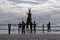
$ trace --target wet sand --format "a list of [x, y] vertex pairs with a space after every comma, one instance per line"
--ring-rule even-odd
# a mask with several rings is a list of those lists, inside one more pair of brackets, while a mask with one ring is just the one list
[[13, 35], [4, 34], [0, 34], [0, 40], [60, 40], [60, 34], [43, 34], [45, 35], [41, 34], [30, 34], [26, 35], [28, 34], [23, 35], [11, 34]]

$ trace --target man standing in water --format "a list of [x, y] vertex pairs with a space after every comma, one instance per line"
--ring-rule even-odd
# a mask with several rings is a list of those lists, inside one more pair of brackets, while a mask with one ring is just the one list
[[11, 24], [8, 24], [8, 34], [10, 35], [11, 28]]
[[44, 24], [42, 24], [43, 32], [44, 35]]
[[25, 24], [23, 20], [22, 22], [22, 35], [24, 33], [25, 35]]
[[47, 25], [48, 29], [47, 29], [49, 33], [51, 30], [51, 26], [50, 28], [51, 23], [49, 21]]
[[34, 35], [36, 32], [36, 25], [34, 20]]

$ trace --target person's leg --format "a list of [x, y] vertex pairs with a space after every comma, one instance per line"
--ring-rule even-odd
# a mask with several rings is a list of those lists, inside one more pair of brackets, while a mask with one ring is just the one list
[[32, 27], [30, 27], [30, 33], [32, 33]]
[[23, 28], [22, 30], [22, 35], [23, 33]]
[[51, 27], [50, 30], [51, 32]]
[[36, 30], [34, 30], [34, 35], [36, 32]]
[[49, 31], [49, 26], [47, 29], [48, 33]]
[[24, 30], [24, 35], [25, 33], [25, 28]]

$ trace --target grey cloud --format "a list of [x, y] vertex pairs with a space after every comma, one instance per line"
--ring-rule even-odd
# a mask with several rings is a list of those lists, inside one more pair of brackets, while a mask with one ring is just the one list
[[[33, 1], [40, 1], [45, 2], [49, 0], [30, 0]], [[17, 2], [22, 1], [23, 0], [11, 0], [10, 0], [9, 1]], [[24, 0], [23, 1], [26, 1]]]
[[54, 5], [52, 6], [60, 9], [60, 5]]
[[19, 6], [14, 6], [16, 7], [11, 7], [7, 9], [15, 9], [20, 10], [18, 9], [23, 9], [23, 7]]
[[8, 1], [18, 2], [20, 0], [10, 0]]
[[45, 2], [49, 0], [35, 0], [37, 1], [41, 1]]
[[13, 1], [15, 3], [22, 3], [33, 4], [43, 4], [41, 3], [31, 1], [27, 1], [17, 0], [10, 0], [8, 1]]

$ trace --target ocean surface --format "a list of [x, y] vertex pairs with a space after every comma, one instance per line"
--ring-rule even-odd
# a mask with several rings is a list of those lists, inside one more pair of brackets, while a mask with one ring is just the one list
[[[53, 31], [48, 32], [47, 29], [47, 27], [44, 28], [45, 29], [44, 34], [60, 34], [60, 27], [51, 27], [51, 30]], [[8, 34], [8, 26], [0, 26], [0, 34]], [[18, 29], [17, 31], [18, 27], [19, 26], [11, 26], [11, 34], [18, 34]], [[44, 29], [41, 27], [36, 27], [36, 34], [43, 34], [43, 33], [42, 29]], [[20, 29], [20, 35], [21, 33], [21, 27]], [[27, 31], [25, 29], [26, 33], [27, 34]], [[31, 33], [29, 32], [28, 32], [29, 35]], [[14, 29], [16, 30], [13, 30]]]

